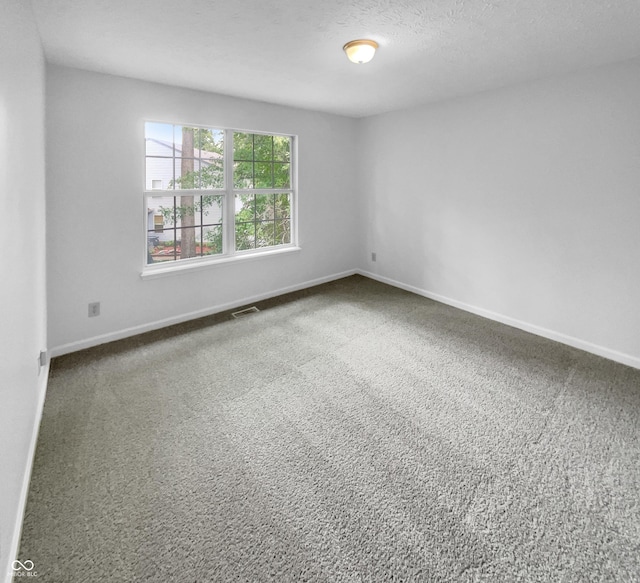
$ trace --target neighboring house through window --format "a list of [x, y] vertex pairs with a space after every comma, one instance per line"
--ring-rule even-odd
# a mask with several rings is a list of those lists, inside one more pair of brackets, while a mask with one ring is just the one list
[[146, 160], [146, 183], [144, 192], [146, 215], [147, 268], [154, 269], [160, 264], [166, 267], [174, 262], [199, 262], [263, 252], [295, 245], [294, 207], [296, 202], [293, 180], [293, 136], [243, 132], [225, 129], [147, 122], [145, 126]]

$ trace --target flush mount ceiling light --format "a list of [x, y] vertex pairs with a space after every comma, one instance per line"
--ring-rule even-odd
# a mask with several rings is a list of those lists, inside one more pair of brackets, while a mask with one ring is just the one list
[[372, 40], [361, 39], [348, 42], [344, 45], [343, 49], [351, 62], [358, 64], [367, 63], [372, 59], [379, 44]]

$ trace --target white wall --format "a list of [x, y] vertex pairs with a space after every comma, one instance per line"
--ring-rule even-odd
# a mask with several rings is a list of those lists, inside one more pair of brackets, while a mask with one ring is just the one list
[[[349, 119], [51, 66], [47, 76], [47, 239], [49, 346], [61, 353], [218, 307], [304, 285], [361, 267], [371, 275], [640, 367], [640, 312], [637, 308], [640, 269], [640, 64], [636, 62], [516, 87], [440, 104], [356, 121]], [[143, 148], [142, 122], [144, 118], [297, 134], [300, 138], [300, 252], [154, 279], [141, 280]], [[0, 214], [6, 219], [0, 232], [5, 285], [0, 286], [0, 488], [0, 579], [8, 573], [15, 550], [47, 369], [37, 366], [38, 352], [45, 347], [44, 61], [28, 2], [6, 0], [0, 22]], [[102, 301], [102, 316], [88, 319], [87, 302]], [[379, 255], [376, 264], [369, 260], [371, 250]]]
[[45, 315], [45, 206], [44, 171], [44, 60], [30, 4], [21, 0], [4, 0], [0, 22], [0, 216], [2, 220], [0, 231], [0, 263], [2, 274], [0, 289], [0, 581], [8, 575], [17, 545], [34, 441], [34, 429], [39, 421], [40, 407], [46, 384], [47, 366], [40, 370], [38, 363], [39, 352], [46, 348]]
[[[48, 294], [49, 343], [54, 355], [129, 334], [189, 315], [240, 303], [246, 298], [264, 296], [352, 270], [357, 262], [357, 218], [356, 177], [353, 171], [356, 121], [346, 118], [54, 66], [47, 67]], [[299, 138], [299, 241], [302, 251], [237, 263], [229, 263], [161, 278], [144, 280], [140, 277], [145, 236], [143, 232], [144, 138], [144, 119], [296, 134]], [[100, 300], [102, 315], [90, 319], [87, 315], [87, 303]]]
[[[422, 293], [639, 367], [640, 363], [640, 63], [630, 62], [575, 75], [528, 84], [434, 105], [373, 117], [360, 121], [360, 173], [364, 196], [369, 200], [368, 231], [361, 253], [361, 266], [378, 277], [390, 279]], [[377, 263], [370, 262], [369, 252], [377, 251]]]

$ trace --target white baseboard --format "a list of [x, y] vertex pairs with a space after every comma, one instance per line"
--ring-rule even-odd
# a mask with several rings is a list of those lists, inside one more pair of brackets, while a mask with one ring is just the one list
[[635, 368], [640, 369], [640, 358], [604, 347], [593, 343], [475, 306], [361, 269], [354, 269], [282, 288], [243, 298], [204, 309], [128, 328], [114, 332], [51, 348], [49, 353], [52, 358], [58, 356], [176, 324], [211, 315], [241, 306], [325, 283], [357, 274], [475, 314], [567, 345]]
[[357, 270], [351, 270], [273, 290], [259, 294], [238, 299], [224, 304], [220, 304], [203, 309], [124, 329], [51, 348], [48, 352], [52, 358], [113, 341], [192, 320], [211, 315], [231, 309], [288, 293], [301, 290], [356, 274]]
[[372, 279], [460, 309], [531, 333], [626, 365], [640, 370], [640, 358], [614, 350], [558, 332], [506, 316], [502, 314], [481, 308], [425, 290], [382, 276], [363, 270], [356, 270], [359, 274]]
[[16, 523], [15, 521], [9, 552], [9, 560], [6, 566], [2, 565], [0, 568], [6, 567], [0, 580], [6, 583], [14, 583], [18, 579], [13, 578], [12, 567], [14, 559], [26, 560], [30, 557], [17, 557], [21, 538], [23, 521], [27, 502], [33, 465], [37, 444], [39, 431], [47, 388], [50, 368], [50, 361], [48, 358], [46, 364], [41, 367], [39, 375], [38, 388], [38, 398], [36, 406], [36, 414], [32, 431], [31, 439], [25, 466], [19, 500], [16, 510]]

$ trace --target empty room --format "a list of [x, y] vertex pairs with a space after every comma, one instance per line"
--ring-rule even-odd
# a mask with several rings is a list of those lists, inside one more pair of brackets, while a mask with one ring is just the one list
[[0, 294], [0, 582], [144, 582], [630, 582], [640, 580], [640, 7], [638, 0], [560, 2], [551, 0], [255, 1], [3, 0], [0, 21], [0, 194], [3, 285]]

